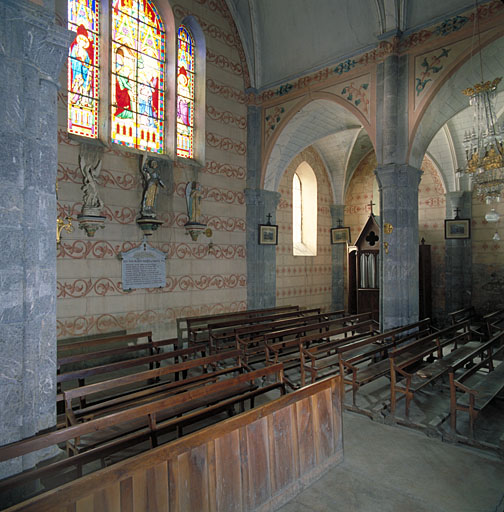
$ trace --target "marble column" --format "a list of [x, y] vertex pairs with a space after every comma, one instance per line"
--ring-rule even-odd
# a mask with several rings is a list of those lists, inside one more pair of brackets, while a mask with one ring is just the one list
[[247, 231], [246, 235], [247, 255], [247, 307], [251, 310], [276, 306], [276, 246], [270, 245], [258, 245], [258, 224], [266, 224], [268, 214], [272, 214], [271, 223], [275, 225], [276, 209], [280, 199], [280, 193], [256, 189], [246, 189], [245, 193], [247, 208]]
[[[472, 305], [472, 244], [471, 239], [447, 239], [445, 242], [445, 307], [447, 313]], [[457, 191], [446, 193], [446, 219], [452, 219], [456, 217], [455, 208], [459, 209], [459, 218], [471, 219], [472, 213], [472, 195], [470, 191]]]
[[[418, 216], [418, 188], [422, 172], [418, 169], [405, 165], [390, 164], [378, 166], [375, 172], [379, 186], [380, 196], [380, 230], [381, 234], [380, 247], [380, 315], [381, 329], [385, 330], [417, 321], [419, 313], [419, 282], [418, 253], [419, 239]], [[384, 228], [385, 223], [391, 224], [393, 229], [390, 234], [386, 234]]]
[[[345, 309], [345, 263], [347, 256], [347, 244], [334, 244], [332, 247], [332, 310]], [[332, 220], [332, 227], [337, 227], [340, 220], [343, 224], [344, 216], [344, 205], [331, 205], [330, 207]]]
[[[26, 0], [2, 0], [0, 7], [0, 67], [2, 74], [0, 85], [0, 136], [3, 148], [0, 157], [1, 178], [0, 185], [0, 375], [0, 445], [8, 444], [54, 426], [56, 419], [55, 397], [56, 393], [56, 201], [55, 190], [57, 163], [57, 100], [58, 78], [72, 39], [72, 33], [54, 24], [54, 1], [33, 2]], [[0, 478], [33, 466], [45, 454], [35, 453], [0, 464]]]

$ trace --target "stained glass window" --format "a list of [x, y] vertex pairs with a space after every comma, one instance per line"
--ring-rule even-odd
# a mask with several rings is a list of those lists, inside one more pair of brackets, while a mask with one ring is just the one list
[[149, 0], [113, 0], [112, 19], [112, 40], [111, 133], [112, 141], [117, 144], [158, 153], [163, 151], [164, 113], [164, 87], [165, 35], [163, 23], [153, 3]]
[[188, 158], [194, 158], [194, 94], [195, 72], [195, 51], [194, 40], [190, 32], [185, 26], [181, 25], [178, 30], [177, 84], [177, 156]]
[[99, 0], [68, 0], [68, 28], [77, 34], [70, 46], [68, 61], [68, 132], [79, 135], [94, 138], [98, 137], [99, 69]]

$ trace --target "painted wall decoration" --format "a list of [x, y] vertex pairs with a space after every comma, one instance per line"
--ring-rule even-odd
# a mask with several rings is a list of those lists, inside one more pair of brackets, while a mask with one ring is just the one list
[[[278, 245], [276, 250], [277, 272], [277, 305], [298, 304], [310, 308], [319, 307], [323, 310], [331, 309], [332, 291], [332, 257], [330, 241], [328, 235], [331, 225], [330, 205], [332, 204], [331, 189], [325, 167], [317, 152], [312, 148], [307, 148], [294, 158], [282, 176], [278, 190], [281, 195], [280, 203], [277, 208], [276, 221], [279, 231]], [[313, 170], [317, 179], [318, 210], [317, 215], [317, 256], [293, 256], [293, 216], [292, 212], [293, 192], [293, 175], [298, 167], [305, 160]]]
[[68, 0], [68, 29], [76, 33], [75, 38], [70, 46], [68, 61], [68, 75], [66, 81], [68, 85], [68, 132], [85, 137], [98, 138], [98, 121], [100, 73], [99, 63], [100, 59], [100, 33], [99, 0]]
[[[137, 151], [130, 151], [128, 135], [119, 145], [113, 144], [103, 149], [101, 172], [96, 180], [103, 202], [102, 213], [105, 217], [106, 229], [98, 231], [94, 238], [88, 238], [78, 229], [63, 240], [57, 251], [57, 326], [59, 338], [106, 332], [119, 329], [135, 330], [153, 328], [155, 339], [175, 336], [177, 317], [242, 310], [247, 308], [246, 229], [246, 209], [244, 193], [246, 173], [247, 132], [246, 127], [247, 110], [243, 76], [232, 71], [223, 73], [222, 67], [212, 64], [207, 67], [206, 97], [207, 163], [197, 171], [204, 205], [199, 219], [213, 231], [211, 242], [205, 236], [194, 242], [186, 233], [184, 226], [188, 221], [185, 191], [187, 183], [194, 180], [194, 171], [187, 159], [179, 158], [174, 161], [172, 171], [160, 175], [167, 188], [159, 187], [154, 209], [156, 217], [164, 223], [149, 237], [149, 244], [166, 254], [166, 286], [161, 289], [140, 289], [129, 292], [122, 291], [121, 264], [116, 255], [139, 246], [143, 237], [135, 222], [141, 213], [144, 187], [139, 169], [141, 158]], [[79, 166], [80, 140], [67, 134], [67, 88], [63, 88], [58, 100], [58, 177], [59, 187], [58, 210], [78, 215], [82, 208], [82, 178]], [[174, 12], [180, 9], [201, 21], [207, 47], [216, 55], [223, 55], [230, 66], [241, 61], [237, 40], [227, 17], [211, 2], [195, 2], [179, 0]], [[136, 114], [142, 110], [136, 90], [131, 88], [131, 113]], [[136, 51], [136, 64], [144, 58], [138, 42], [129, 48]], [[124, 14], [120, 2], [113, 1], [112, 6], [117, 6], [117, 16]], [[177, 55], [165, 55], [166, 61], [175, 64]], [[112, 96], [115, 89], [116, 72], [112, 77]], [[68, 76], [64, 73], [59, 81], [66, 83]], [[113, 25], [114, 31], [120, 33], [120, 25]], [[122, 122], [134, 123], [132, 119], [118, 119]], [[116, 41], [111, 39], [112, 48], [118, 48]], [[142, 1], [130, 5], [151, 5]], [[174, 90], [172, 96], [176, 108]]]
[[164, 126], [165, 50], [165, 35], [163, 23], [153, 3], [149, 0], [114, 0], [112, 11], [112, 32], [111, 43], [112, 55], [111, 114], [111, 136], [114, 143], [133, 148], [159, 153], [163, 151]]

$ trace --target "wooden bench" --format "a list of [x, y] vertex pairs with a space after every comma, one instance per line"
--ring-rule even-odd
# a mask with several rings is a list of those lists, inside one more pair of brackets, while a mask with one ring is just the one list
[[244, 360], [249, 364], [267, 364], [266, 343], [271, 343], [277, 340], [284, 340], [290, 336], [295, 332], [297, 337], [304, 335], [309, 331], [316, 330], [321, 332], [328, 329], [330, 325], [335, 323], [342, 324], [340, 317], [343, 312], [339, 309], [338, 311], [316, 314], [303, 317], [295, 318], [235, 329], [234, 333], [236, 345], [244, 352]]
[[210, 347], [211, 351], [226, 348], [231, 344], [236, 346], [236, 331], [239, 330], [243, 340], [247, 333], [251, 336], [262, 331], [274, 328], [273, 324], [286, 321], [285, 325], [292, 323], [306, 322], [305, 318], [320, 316], [320, 308], [312, 308], [314, 309], [299, 310], [272, 315], [260, 316], [254, 318], [240, 319], [235, 319], [222, 322], [212, 323], [208, 325], [208, 334]]
[[82, 476], [82, 466], [87, 463], [101, 460], [103, 465], [106, 457], [148, 440], [150, 447], [156, 447], [160, 441], [160, 436], [176, 428], [181, 434], [183, 427], [222, 412], [230, 411], [237, 404], [244, 408], [245, 401], [250, 400], [252, 408], [256, 396], [276, 390], [285, 395], [282, 364], [245, 373], [149, 403], [131, 408], [52, 432], [38, 435], [0, 447], [0, 463], [39, 450], [62, 444], [73, 443], [76, 455], [49, 463], [0, 481], [0, 491], [11, 489], [16, 485], [21, 485], [39, 478], [57, 475], [59, 477], [70, 468], [75, 468], [70, 477]]
[[493, 335], [500, 331], [504, 330], [504, 309], [500, 309], [485, 315], [484, 315], [482, 320], [486, 331], [487, 339], [493, 338]]
[[485, 333], [483, 331], [484, 323], [481, 318], [476, 312], [474, 306], [470, 306], [454, 311], [448, 314], [448, 317], [450, 325], [454, 325], [469, 319], [471, 329], [475, 338], [482, 341], [485, 337]]
[[179, 336], [180, 341], [186, 341], [190, 344], [202, 341], [206, 341], [208, 337], [208, 324], [216, 322], [240, 318], [253, 318], [259, 316], [264, 316], [272, 314], [299, 310], [299, 306], [295, 305], [288, 305], [286, 306], [280, 306], [269, 308], [223, 313], [219, 314], [190, 317], [177, 320], [179, 332], [183, 332], [184, 328], [182, 324], [185, 322], [186, 339], [181, 333]]
[[[450, 421], [452, 434], [456, 434], [457, 411], [467, 412], [469, 416], [469, 427], [470, 437], [474, 439], [474, 424], [478, 415], [504, 388], [504, 364], [502, 360], [504, 356], [504, 331], [498, 331], [491, 339], [460, 359], [449, 367], [450, 387]], [[498, 355], [502, 361], [495, 367], [495, 360]], [[482, 369], [488, 370], [487, 374], [480, 374]], [[456, 374], [461, 370], [462, 374]]]
[[[93, 378], [98, 378], [102, 380], [107, 380], [107, 375], [125, 371], [144, 366], [148, 366], [151, 370], [156, 366], [160, 366], [162, 362], [172, 359], [176, 362], [180, 360], [197, 357], [202, 352], [200, 347], [196, 346], [172, 351], [164, 352], [150, 356], [138, 357], [82, 369], [65, 372], [58, 374], [56, 378], [58, 386], [62, 386], [65, 382], [67, 389], [74, 387], [86, 385], [86, 379]], [[61, 391], [57, 396], [57, 402], [62, 401], [63, 396]]]
[[[242, 353], [236, 350], [207, 357], [188, 360], [156, 369], [146, 371], [72, 389], [63, 393], [64, 398], [66, 426], [72, 425], [137, 405], [149, 402], [205, 384], [231, 374], [242, 373], [247, 369], [241, 363]], [[183, 379], [176, 378], [184, 373], [191, 374]]]
[[[278, 362], [283, 362], [285, 371], [292, 368], [300, 367], [301, 363], [300, 356], [300, 338], [316, 333], [320, 334], [319, 338], [306, 343], [305, 348], [317, 342], [329, 341], [330, 335], [328, 338], [326, 332], [342, 327], [342, 331], [335, 335], [332, 335], [333, 338], [337, 336], [345, 338], [356, 335], [356, 329], [363, 329], [369, 335], [369, 324], [364, 322], [372, 320], [373, 314], [372, 312], [343, 316], [338, 316], [339, 311], [335, 311], [334, 318], [312, 324], [267, 332], [262, 336], [263, 340], [265, 359], [265, 364], [275, 364]], [[362, 324], [355, 328], [359, 323]]]
[[[301, 387], [305, 386], [307, 382], [306, 374], [310, 372], [311, 378], [311, 382], [314, 383], [323, 371], [325, 378], [332, 373], [325, 370], [330, 366], [321, 361], [321, 354], [336, 354], [338, 347], [353, 340], [358, 340], [376, 333], [378, 328], [378, 323], [371, 318], [358, 323], [336, 328], [332, 328], [322, 334], [313, 334], [299, 338], [297, 342], [299, 353], [299, 364], [301, 371]], [[318, 343], [314, 346], [310, 346], [314, 342]]]
[[[360, 411], [356, 403], [356, 396], [359, 389], [366, 384], [370, 383], [388, 374], [390, 369], [388, 358], [388, 350], [397, 346], [417, 339], [431, 333], [430, 319], [426, 318], [420, 321], [393, 329], [380, 334], [368, 337], [362, 340], [343, 345], [337, 348], [339, 373], [342, 377], [341, 382], [343, 387], [349, 384], [352, 390], [352, 407]], [[345, 388], [342, 392], [344, 397]]]
[[[394, 418], [396, 409], [397, 393], [406, 398], [405, 415], [409, 421], [409, 413], [410, 403], [415, 393], [448, 373], [451, 365], [468, 354], [478, 346], [479, 342], [471, 342], [471, 332], [468, 319], [458, 324], [451, 326], [395, 349], [389, 350], [391, 403], [390, 408], [391, 417]], [[448, 347], [453, 348], [448, 355], [443, 355], [443, 349]], [[433, 362], [425, 362], [426, 358], [434, 358]], [[397, 379], [402, 377], [402, 381]]]

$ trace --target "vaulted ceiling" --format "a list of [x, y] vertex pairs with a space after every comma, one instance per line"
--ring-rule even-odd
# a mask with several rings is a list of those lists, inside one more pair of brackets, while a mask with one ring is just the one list
[[[249, 70], [252, 88], [259, 91], [284, 83], [312, 71], [337, 63], [377, 46], [381, 40], [394, 34], [408, 34], [474, 8], [474, 0], [226, 0], [241, 37]], [[344, 109], [324, 101], [314, 101], [304, 107], [293, 117], [280, 136], [269, 158], [264, 185], [265, 189], [276, 190], [281, 176], [290, 161], [303, 149], [309, 146], [314, 147], [324, 161], [332, 179], [334, 199], [337, 203], [344, 202], [345, 189], [358, 163], [373, 147], [367, 134], [358, 121]], [[453, 91], [459, 91], [477, 81], [464, 83], [464, 79], [473, 80], [467, 69], [453, 76], [449, 85], [439, 96], [439, 105], [433, 105], [418, 136], [415, 164], [419, 166], [425, 151], [439, 168], [447, 190], [456, 190], [455, 172], [464, 165], [462, 141], [464, 132], [471, 124], [472, 115], [466, 98], [459, 94], [454, 97]], [[492, 43], [484, 50], [485, 76], [491, 78], [504, 75], [504, 40]], [[504, 104], [504, 92], [498, 100], [501, 115]], [[442, 110], [451, 110], [450, 116], [440, 115]], [[479, 5], [487, 0], [479, 0]]]
[[457, 14], [474, 6], [474, 0], [226, 0], [242, 40], [250, 75], [252, 87], [259, 90], [284, 82], [308, 71], [338, 62], [376, 46], [382, 37], [398, 31], [407, 33]]

